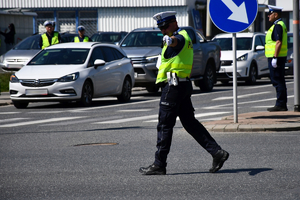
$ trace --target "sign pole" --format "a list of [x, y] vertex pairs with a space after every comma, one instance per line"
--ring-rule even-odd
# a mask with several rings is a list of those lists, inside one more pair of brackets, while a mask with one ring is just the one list
[[300, 86], [299, 88], [300, 80], [300, 74], [299, 55], [300, 57], [299, 46], [300, 43], [299, 38], [299, 0], [294, 0], [293, 3], [293, 36], [294, 40], [293, 45], [293, 49], [294, 55], [293, 53], [294, 65], [293, 69], [294, 71], [294, 112], [300, 112]]
[[236, 33], [232, 33], [232, 42], [233, 58], [233, 90], [233, 97], [234, 113], [234, 123], [238, 123], [238, 115], [237, 98], [237, 69], [236, 52]]

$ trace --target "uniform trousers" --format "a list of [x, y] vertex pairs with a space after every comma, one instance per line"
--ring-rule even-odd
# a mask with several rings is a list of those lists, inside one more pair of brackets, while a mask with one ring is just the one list
[[201, 123], [195, 118], [194, 113], [194, 109], [191, 100], [191, 96], [193, 88], [190, 80], [186, 81], [182, 81], [176, 86], [165, 84], [162, 88], [162, 93], [160, 101], [159, 114], [159, 121], [157, 127], [157, 150], [155, 153], [155, 160], [154, 164], [161, 167], [166, 167], [167, 156], [170, 150], [173, 132], [173, 128], [175, 125], [177, 116], [178, 116], [183, 126], [188, 133], [208, 152], [212, 155], [216, 154], [221, 148]]
[[277, 98], [275, 106], [277, 106], [285, 108], [287, 107], [287, 92], [285, 78], [285, 67], [286, 57], [278, 57], [277, 60], [277, 68], [274, 68], [271, 63], [272, 62], [272, 58], [268, 58], [268, 65], [270, 72], [270, 77], [272, 84], [275, 88], [277, 96]]

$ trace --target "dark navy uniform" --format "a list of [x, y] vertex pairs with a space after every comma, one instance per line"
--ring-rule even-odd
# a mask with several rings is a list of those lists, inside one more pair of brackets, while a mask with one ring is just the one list
[[[268, 58], [268, 65], [270, 72], [270, 78], [273, 86], [275, 87], [277, 98], [275, 106], [286, 108], [287, 106], [287, 91], [285, 79], [285, 65], [287, 57], [278, 57], [277, 60], [277, 68], [274, 68], [271, 63], [273, 58]], [[281, 25], [277, 24], [278, 21], [281, 21], [279, 20], [274, 22], [275, 26], [272, 35], [272, 40], [275, 41], [279, 40], [282, 41], [283, 34], [283, 30]]]
[[[162, 89], [162, 93], [160, 101], [159, 118], [159, 122], [157, 126], [158, 137], [157, 144], [157, 150], [155, 154], [155, 160], [154, 164], [162, 167], [166, 167], [166, 162], [168, 153], [170, 149], [173, 131], [173, 127], [175, 126], [177, 116], [179, 116], [181, 122], [186, 131], [205, 149], [212, 155], [216, 154], [221, 148], [211, 136], [201, 123], [195, 118], [194, 113], [194, 109], [190, 98], [193, 90], [191, 81], [188, 78], [184, 81], [179, 81], [177, 86], [171, 85], [166, 83]], [[174, 36], [178, 39], [178, 44], [175, 48], [168, 47], [165, 53], [165, 58], [170, 58], [176, 56], [180, 52], [184, 45], [185, 40], [183, 36], [178, 34], [176, 31]]]

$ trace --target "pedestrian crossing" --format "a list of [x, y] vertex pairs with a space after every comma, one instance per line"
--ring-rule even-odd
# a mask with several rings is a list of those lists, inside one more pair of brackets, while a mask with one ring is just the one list
[[[112, 124], [135, 123], [133, 122], [142, 123], [158, 123], [158, 113], [153, 115], [147, 115], [135, 117], [126, 117], [126, 115], [119, 115], [106, 117], [94, 118], [84, 115], [85, 116], [62, 117], [53, 117], [45, 119], [38, 119], [33, 117], [27, 118], [10, 118], [4, 119], [0, 121], [0, 128], [10, 128], [17, 127], [34, 125], [41, 126], [54, 126], [78, 124], [83, 124], [81, 123], [88, 124], [96, 125], [105, 124]], [[207, 121], [212, 120], [221, 119], [221, 116], [228, 115], [232, 113], [227, 111], [225, 112], [212, 112], [199, 114], [195, 114], [195, 117], [200, 121]], [[122, 110], [121, 112], [126, 112], [126, 110]], [[134, 112], [132, 109], [129, 111]]]

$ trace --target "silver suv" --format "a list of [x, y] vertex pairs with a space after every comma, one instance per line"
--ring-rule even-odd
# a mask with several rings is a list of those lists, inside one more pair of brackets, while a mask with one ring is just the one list
[[[132, 31], [121, 41], [119, 45], [126, 53], [133, 63], [135, 74], [135, 87], [146, 87], [148, 92], [156, 92], [159, 90], [159, 86], [155, 84], [157, 74], [158, 70], [156, 64], [158, 57], [161, 52], [163, 35], [158, 28], [140, 28]], [[193, 43], [194, 53], [194, 62], [190, 80], [193, 80], [196, 86], [199, 86], [202, 91], [211, 91], [216, 81], [216, 71], [218, 71], [220, 66], [220, 45], [216, 42], [207, 41], [203, 35], [198, 31], [191, 27], [179, 27], [187, 31]]]

